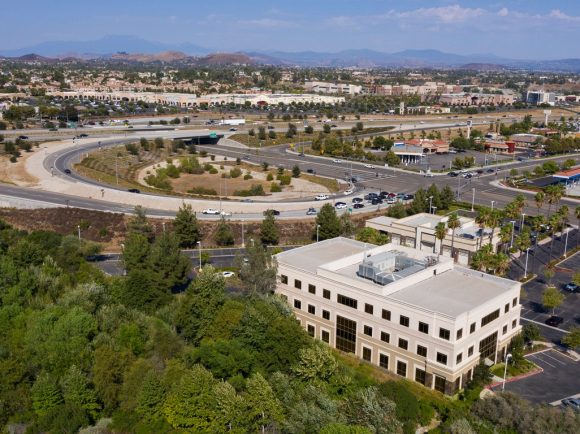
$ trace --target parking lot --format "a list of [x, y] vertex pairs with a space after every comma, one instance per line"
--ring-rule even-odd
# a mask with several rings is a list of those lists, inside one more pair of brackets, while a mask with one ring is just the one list
[[[555, 269], [555, 275], [551, 282], [563, 294], [565, 298], [563, 302], [559, 307], [555, 309], [555, 315], [562, 317], [564, 319], [563, 323], [558, 326], [559, 329], [568, 330], [573, 327], [580, 325], [580, 293], [571, 293], [564, 290], [564, 286], [571, 281], [572, 275], [578, 270], [580, 270], [580, 252], [562, 261]], [[563, 334], [546, 325], [545, 322], [551, 315], [551, 311], [546, 311], [542, 304], [542, 296], [546, 286], [543, 276], [539, 276], [523, 286], [526, 294], [522, 301], [523, 310], [522, 317], [540, 326], [541, 332], [551, 339], [554, 336], [559, 340]]]
[[[573, 396], [580, 393], [580, 387], [579, 362], [554, 350], [545, 351], [526, 356], [526, 358], [542, 368], [543, 372], [532, 376], [511, 382], [505, 384], [505, 392], [512, 392], [534, 403], [553, 403], [562, 399]], [[501, 384], [493, 388], [494, 391], [501, 391]]]

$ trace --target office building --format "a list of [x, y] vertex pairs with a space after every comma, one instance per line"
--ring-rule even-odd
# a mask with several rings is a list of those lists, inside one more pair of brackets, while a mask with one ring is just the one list
[[395, 244], [376, 246], [344, 238], [335, 238], [277, 254], [279, 279], [276, 292], [286, 299], [293, 308], [297, 318], [310, 335], [342, 351], [353, 354], [369, 363], [446, 394], [453, 394], [471, 379], [475, 368], [482, 359], [488, 359], [488, 363], [496, 363], [504, 359], [510, 341], [520, 330], [520, 283], [474, 271], [455, 264], [450, 258]]

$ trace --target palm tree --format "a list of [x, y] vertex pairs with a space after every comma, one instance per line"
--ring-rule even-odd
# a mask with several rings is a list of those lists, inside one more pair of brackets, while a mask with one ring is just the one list
[[484, 229], [488, 222], [491, 211], [490, 208], [485, 207], [481, 207], [478, 211], [478, 215], [477, 215], [475, 220], [478, 225], [479, 225], [480, 229], [480, 248], [484, 247], [483, 246], [483, 241]]
[[534, 197], [534, 198], [536, 205], [537, 209], [538, 207], [537, 215], [539, 215], [540, 211], [540, 210], [543, 206], [546, 198], [544, 192], [539, 191]]
[[455, 259], [454, 244], [455, 230], [461, 228], [461, 222], [456, 213], [454, 213], [449, 216], [447, 223], [448, 226], [452, 231], [451, 256]]
[[517, 194], [513, 202], [515, 206], [518, 211], [518, 215], [522, 215], [521, 214], [526, 205], [526, 200], [524, 195], [522, 194]]
[[435, 236], [440, 242], [440, 250], [439, 254], [442, 255], [443, 253], [443, 241], [445, 238], [447, 234], [447, 230], [445, 222], [440, 222], [436, 225], [435, 230]]
[[509, 256], [503, 253], [499, 253], [494, 256], [493, 260], [494, 266], [494, 274], [504, 276], [509, 268], [510, 264], [510, 260]]
[[513, 225], [510, 223], [506, 224], [504, 224], [500, 229], [500, 239], [502, 243], [504, 248], [504, 252], [507, 251], [507, 246], [511, 239], [513, 230]]
[[561, 228], [562, 224], [562, 218], [560, 214], [556, 213], [550, 217], [549, 222], [549, 223], [551, 227], [550, 233], [551, 237], [550, 250], [550, 260], [552, 259], [553, 253], [553, 246], [555, 235], [556, 232]]
[[546, 198], [549, 205], [549, 209], [548, 216], [551, 217], [551, 209], [552, 205], [557, 205], [563, 196], [565, 191], [565, 187], [561, 184], [547, 186], [545, 190], [546, 194]]
[[488, 221], [488, 225], [491, 229], [491, 230], [489, 241], [490, 239], [489, 244], [493, 246], [493, 238], [495, 230], [498, 226], [501, 221], [503, 216], [501, 210], [494, 209], [494, 210], [490, 212], [489, 218]]

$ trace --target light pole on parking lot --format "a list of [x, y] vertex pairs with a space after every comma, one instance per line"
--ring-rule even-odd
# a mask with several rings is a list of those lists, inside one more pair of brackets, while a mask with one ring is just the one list
[[504, 391], [505, 387], [507, 371], [508, 360], [512, 358], [512, 356], [509, 352], [506, 356], [505, 361], [504, 373], [502, 387], [502, 392]]
[[513, 247], [514, 236], [515, 230], [515, 225], [516, 221], [514, 220], [510, 221], [510, 222], [512, 225], [511, 238], [510, 245], [510, 249], [514, 248]]
[[318, 244], [319, 241], [319, 230], [320, 226], [319, 223], [316, 227], [316, 240]]
[[472, 188], [472, 197], [471, 212], [474, 212], [474, 208], [475, 192], [475, 188]]
[[[566, 236], [564, 250], [564, 258], [568, 257], [567, 256], [567, 246], [568, 242], [569, 228], [566, 228]], [[580, 231], [580, 228], [579, 229]]]
[[202, 264], [201, 249], [201, 241], [197, 241], [197, 243], [199, 247], [198, 253], [199, 259], [199, 270], [201, 273], [202, 268]]
[[529, 252], [530, 248], [528, 247], [526, 250], [526, 257], [524, 271], [524, 279], [528, 278], [527, 277], [527, 273], [528, 261]]

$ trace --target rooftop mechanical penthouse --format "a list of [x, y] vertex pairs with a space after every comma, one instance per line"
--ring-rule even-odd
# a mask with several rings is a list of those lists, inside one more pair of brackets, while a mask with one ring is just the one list
[[368, 362], [447, 394], [453, 394], [472, 377], [474, 367], [484, 358], [493, 363], [503, 360], [510, 339], [520, 331], [520, 283], [465, 268], [454, 263], [451, 258], [392, 244], [376, 246], [344, 238], [336, 238], [278, 254], [279, 283], [276, 290], [293, 306], [295, 315], [309, 334], [340, 350], [354, 354]]

